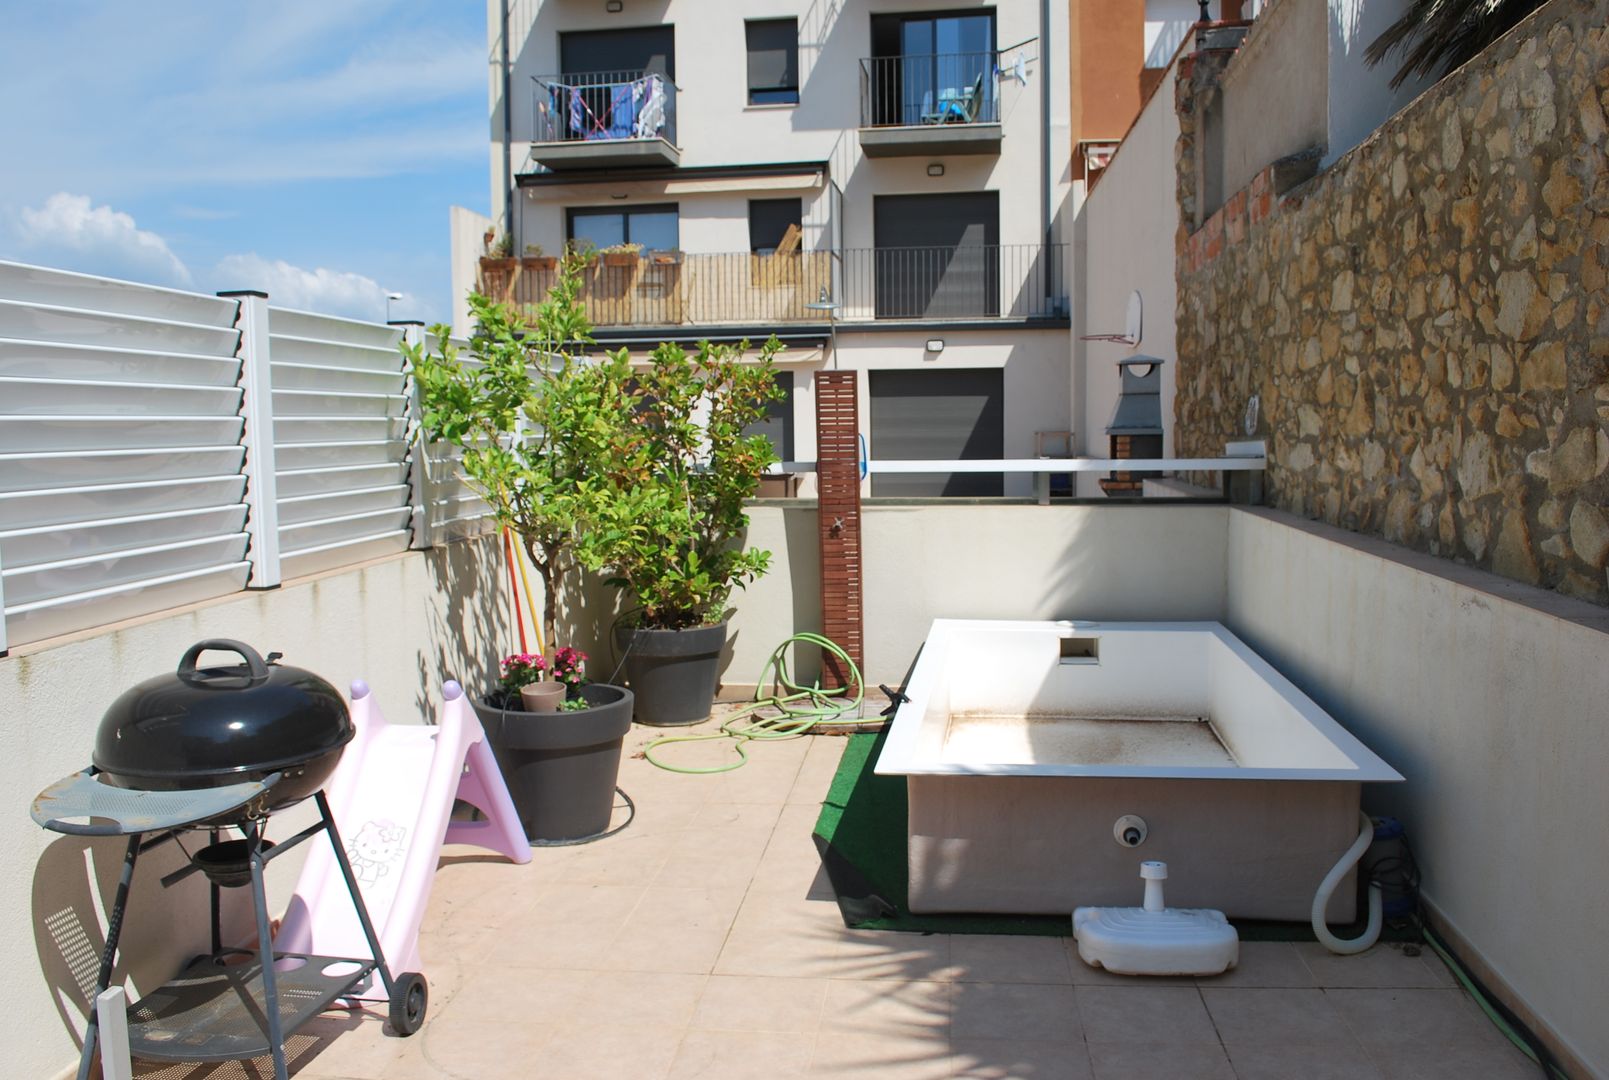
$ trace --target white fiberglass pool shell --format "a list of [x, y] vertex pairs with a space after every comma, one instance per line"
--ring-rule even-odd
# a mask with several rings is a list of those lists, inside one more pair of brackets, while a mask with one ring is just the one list
[[1399, 781], [1404, 779], [1219, 622], [1072, 622], [934, 620], [875, 770], [880, 774], [1146, 777], [1150, 778]]
[[[1217, 908], [1234, 917], [1304, 920], [1319, 882], [1355, 837], [1362, 783], [1399, 781], [1403, 778], [1221, 624], [1213, 622], [1074, 622], [937, 620], [933, 624], [875, 768], [877, 773], [907, 776], [910, 910], [1068, 913], [1076, 907], [1129, 903], [1136, 859], [1164, 860], [1178, 869], [1179, 906]], [[1355, 893], [1344, 881], [1329, 905], [1331, 920], [1351, 918]]]

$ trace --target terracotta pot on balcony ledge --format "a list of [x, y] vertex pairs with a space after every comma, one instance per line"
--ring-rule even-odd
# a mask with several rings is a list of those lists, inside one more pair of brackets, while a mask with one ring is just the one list
[[528, 272], [538, 271], [543, 272], [552, 272], [557, 268], [558, 258], [554, 256], [528, 256], [521, 260], [523, 271]]
[[612, 267], [634, 267], [641, 257], [635, 252], [601, 252], [600, 257], [602, 265]]

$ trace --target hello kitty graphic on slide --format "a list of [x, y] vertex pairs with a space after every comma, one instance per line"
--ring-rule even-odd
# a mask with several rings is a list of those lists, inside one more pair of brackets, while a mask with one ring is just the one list
[[403, 852], [408, 829], [390, 820], [370, 821], [365, 823], [356, 835], [349, 840], [347, 854], [356, 878], [366, 884], [377, 884]]

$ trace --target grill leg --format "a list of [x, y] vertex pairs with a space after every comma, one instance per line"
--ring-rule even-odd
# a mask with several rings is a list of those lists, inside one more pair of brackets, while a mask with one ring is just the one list
[[141, 848], [142, 835], [134, 834], [129, 837], [113, 907], [108, 918], [107, 937], [101, 960], [94, 994], [90, 1002], [91, 1009], [87, 1021], [77, 1080], [88, 1080], [94, 1060], [98, 1036], [98, 1015], [95, 1005], [98, 998], [108, 987], [119, 941], [122, 924], [137, 858]]
[[338, 864], [352, 900], [388, 999], [393, 994], [394, 980], [371, 920], [359, 886], [353, 873], [324, 791], [320, 789], [315, 797]]
[[273, 1061], [275, 1080], [289, 1080], [278, 999], [274, 951], [264, 883], [264, 859], [262, 849], [263, 832], [261, 822], [252, 822], [247, 828], [247, 832], [254, 910], [257, 926], [267, 1031]]

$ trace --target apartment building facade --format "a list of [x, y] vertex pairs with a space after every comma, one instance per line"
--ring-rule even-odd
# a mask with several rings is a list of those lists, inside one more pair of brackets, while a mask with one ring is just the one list
[[[647, 350], [659, 342], [780, 338], [788, 345], [780, 365], [790, 397], [769, 425], [785, 460], [814, 458], [814, 374], [827, 367], [858, 371], [862, 435], [872, 458], [941, 460], [1030, 456], [1069, 426], [1069, 257], [1064, 229], [1075, 187], [1070, 165], [1068, 5], [1039, 0], [944, 4], [929, 0], [752, 0], [742, 5], [675, 0], [490, 0], [488, 11], [491, 69], [493, 246], [503, 248], [482, 283], [520, 303], [536, 302], [551, 282], [553, 256], [576, 246], [591, 253], [584, 293], [601, 345]], [[876, 475], [867, 484], [872, 495], [1027, 495], [1030, 479], [986, 474]]]

